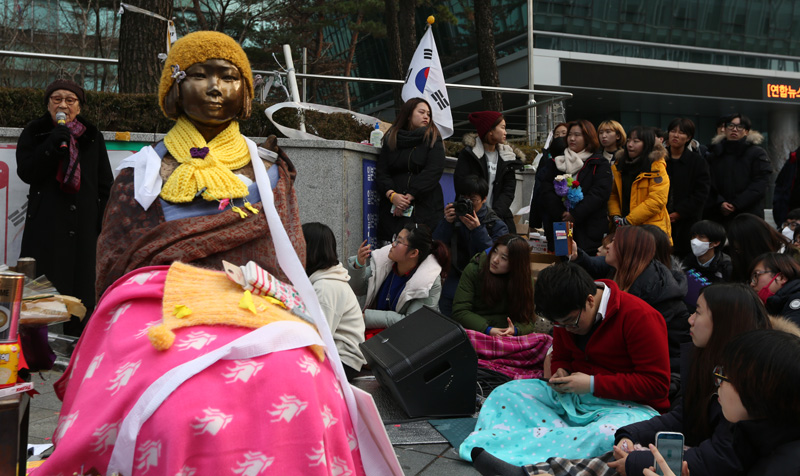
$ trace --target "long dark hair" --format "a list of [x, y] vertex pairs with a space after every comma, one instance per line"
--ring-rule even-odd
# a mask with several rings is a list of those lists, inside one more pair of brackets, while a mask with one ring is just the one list
[[671, 255], [673, 247], [670, 241], [670, 237], [658, 226], [650, 224], [643, 224], [638, 227], [652, 235], [655, 241], [655, 258], [663, 264], [669, 269], [672, 267]]
[[327, 269], [339, 263], [336, 251], [336, 239], [331, 229], [326, 225], [316, 222], [302, 224], [302, 229], [306, 243], [306, 272], [308, 276], [312, 275], [315, 271]]
[[615, 253], [618, 261], [615, 274], [613, 279], [622, 291], [628, 291], [636, 280], [655, 258], [656, 249], [655, 240], [652, 235], [639, 227], [633, 226], [617, 227], [614, 240]]
[[[526, 240], [517, 235], [508, 234], [499, 238], [490, 251], [480, 270], [482, 285], [482, 298], [490, 307], [505, 299], [509, 304], [509, 313], [512, 320], [519, 323], [531, 322], [534, 311], [533, 286], [529, 261], [530, 246]], [[508, 273], [501, 275], [495, 275], [490, 270], [490, 260], [499, 245], [507, 246], [509, 268]]]
[[397, 138], [398, 129], [411, 130], [410, 118], [419, 103], [424, 103], [428, 106], [430, 113], [430, 120], [426, 128], [424, 135], [424, 140], [429, 143], [429, 147], [433, 147], [440, 136], [438, 129], [434, 123], [433, 118], [433, 110], [428, 102], [421, 98], [411, 98], [402, 105], [395, 121], [387, 132], [385, 139], [385, 144], [392, 150], [396, 150]]
[[753, 260], [749, 269], [748, 275], [752, 276], [754, 269], [759, 263], [763, 264], [764, 268], [774, 274], [779, 274], [785, 278], [787, 282], [800, 278], [800, 263], [790, 256], [778, 253], [764, 253]]
[[722, 283], [711, 285], [701, 290], [712, 319], [712, 333], [705, 348], [694, 348], [693, 352], [690, 377], [686, 385], [684, 397], [684, 427], [687, 445], [694, 446], [711, 437], [713, 430], [710, 425], [708, 412], [710, 399], [716, 390], [712, 376], [713, 368], [718, 365], [725, 347], [734, 337], [751, 330], [772, 328], [765, 308], [758, 296], [750, 287], [740, 283]]
[[641, 154], [635, 158], [630, 158], [627, 147], [623, 148], [623, 152], [617, 160], [617, 166], [634, 161], [642, 160], [643, 161], [651, 162], [650, 155], [655, 146], [656, 140], [656, 135], [652, 127], [636, 126], [629, 132], [628, 141], [633, 140], [634, 137], [643, 142], [644, 145]]
[[432, 233], [427, 225], [409, 222], [402, 228], [408, 231], [407, 239], [408, 241], [408, 248], [418, 250], [418, 264], [421, 264], [428, 256], [432, 254], [442, 269], [441, 275], [442, 279], [446, 279], [450, 266], [450, 255], [449, 248], [441, 241], [432, 239]]
[[800, 378], [800, 337], [787, 332], [776, 330], [757, 330], [739, 336], [727, 345], [720, 361], [724, 372], [733, 386], [737, 391], [742, 404], [752, 419], [765, 419], [775, 423], [795, 426], [800, 425], [800, 387], [797, 383]]
[[749, 282], [748, 272], [754, 259], [763, 253], [772, 252], [778, 252], [783, 246], [785, 254], [795, 255], [797, 253], [791, 245], [790, 241], [760, 217], [746, 212], [737, 216], [729, 223], [727, 233], [730, 248], [733, 267], [732, 280], [745, 283]]

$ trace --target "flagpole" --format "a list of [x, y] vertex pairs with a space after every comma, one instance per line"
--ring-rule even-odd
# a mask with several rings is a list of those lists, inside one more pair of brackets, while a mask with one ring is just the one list
[[[528, 24], [527, 33], [529, 81], [528, 89], [534, 90], [534, 48], [533, 25], [533, 0], [527, 0], [527, 18]], [[534, 143], [536, 131], [536, 110], [535, 106], [536, 102], [533, 94], [529, 94], [529, 105], [531, 106], [528, 110], [528, 139], [530, 146]]]

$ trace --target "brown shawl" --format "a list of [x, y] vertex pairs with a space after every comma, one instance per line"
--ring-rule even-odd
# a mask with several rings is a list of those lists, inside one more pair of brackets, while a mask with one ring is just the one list
[[[121, 170], [113, 185], [97, 247], [97, 271], [96, 292], [98, 299], [113, 282], [134, 269], [152, 265], [166, 265], [175, 262], [189, 263], [211, 269], [222, 270], [222, 259], [238, 265], [243, 265], [252, 260], [282, 280], [287, 281], [285, 274], [280, 270], [264, 212], [242, 219], [234, 212], [225, 212], [215, 215], [181, 219], [165, 222], [160, 200], [156, 200], [147, 211], [134, 199], [133, 168]], [[278, 161], [279, 179], [273, 191], [275, 207], [301, 261], [305, 263], [305, 244], [298, 212], [297, 198], [293, 185], [297, 170], [281, 150]], [[254, 206], [260, 211], [263, 205], [259, 203]]]

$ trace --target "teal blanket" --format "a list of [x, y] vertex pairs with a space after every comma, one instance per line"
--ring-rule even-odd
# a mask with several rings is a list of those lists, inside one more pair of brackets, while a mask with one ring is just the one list
[[511, 464], [520, 466], [545, 461], [550, 457], [561, 457], [571, 459], [597, 457], [611, 450], [616, 430], [623, 426], [655, 417], [659, 413], [647, 405], [599, 398], [589, 394], [579, 395], [557, 393], [542, 380], [515, 380], [507, 383], [497, 388], [491, 393], [481, 409], [475, 429], [460, 446], [460, 458], [471, 462], [470, 454], [474, 447], [481, 447], [493, 455]]

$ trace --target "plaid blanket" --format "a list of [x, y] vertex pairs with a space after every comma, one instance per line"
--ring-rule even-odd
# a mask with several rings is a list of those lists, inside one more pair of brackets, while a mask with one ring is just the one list
[[557, 457], [551, 457], [544, 462], [533, 465], [526, 465], [522, 467], [527, 474], [532, 475], [546, 474], [556, 476], [613, 476], [619, 474], [606, 464], [614, 460], [613, 452], [609, 452], [597, 458], [573, 459], [573, 460]]
[[552, 345], [552, 336], [534, 333], [520, 336], [493, 336], [467, 329], [466, 331], [472, 345], [478, 354], [478, 366], [496, 371], [515, 379], [523, 379], [540, 378], [543, 374], [543, 364], [547, 351]]

